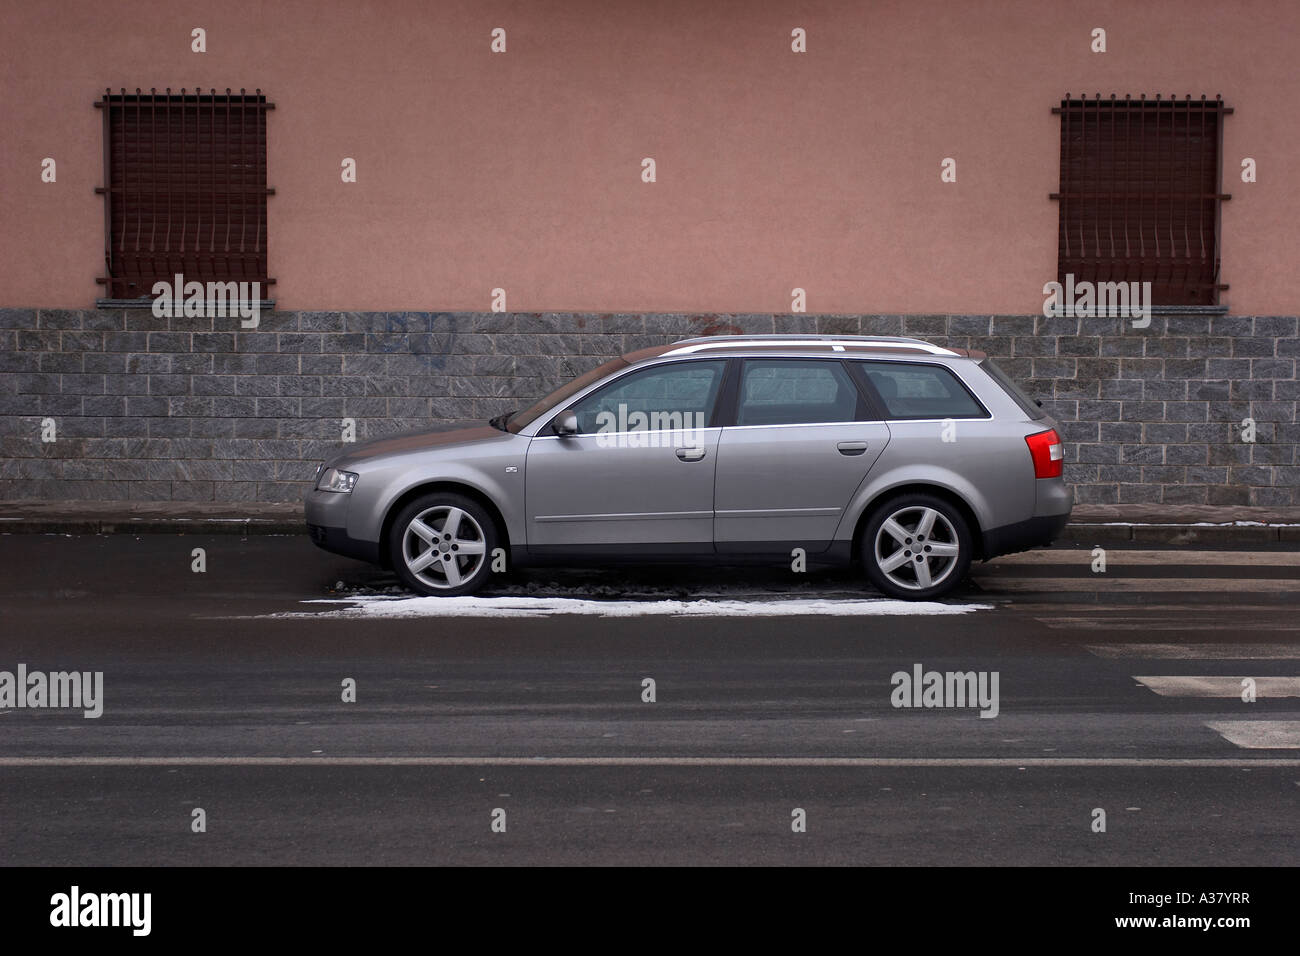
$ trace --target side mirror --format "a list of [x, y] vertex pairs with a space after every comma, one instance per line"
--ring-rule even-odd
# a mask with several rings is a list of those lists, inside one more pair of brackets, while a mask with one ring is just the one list
[[571, 411], [564, 411], [553, 420], [551, 428], [554, 434], [561, 437], [572, 436], [578, 434], [578, 421], [575, 413]]

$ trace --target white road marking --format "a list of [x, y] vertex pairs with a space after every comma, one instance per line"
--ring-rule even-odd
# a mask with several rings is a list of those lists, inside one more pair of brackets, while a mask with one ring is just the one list
[[[1233, 602], [1229, 610], [1222, 606], [1197, 606], [1197, 618], [1219, 615], [1221, 619], [1226, 614], [1230, 614], [1235, 622], [1234, 626], [1240, 629], [1242, 620], [1253, 614], [1264, 614], [1273, 613], [1291, 617], [1300, 623], [1300, 616], [1287, 609], [1287, 605], [1280, 605], [1276, 603], [1243, 603]], [[1189, 606], [1185, 603], [1149, 603], [1144, 601], [1140, 606], [1143, 613], [1187, 612]], [[1110, 608], [1076, 604], [1069, 606], [1089, 615], [1098, 615], [1122, 609], [1132, 613], [1133, 609], [1128, 605]], [[1162, 595], [1160, 597], [1170, 599], [1170, 595]]]
[[[1144, 566], [1300, 567], [1300, 551], [1224, 551], [1173, 549], [1167, 550], [1123, 550], [1106, 548], [1107, 567]], [[1007, 565], [1050, 566], [1055, 565], [1090, 566], [1094, 559], [1089, 549], [1071, 549], [1069, 550], [1029, 551], [1004, 556], [991, 560], [989, 565]]]
[[[1233, 613], [1230, 618], [1222, 614], [1217, 617], [1207, 612], [1205, 617], [1196, 619], [1099, 617], [1083, 618], [1039, 618], [1039, 622], [1062, 631], [1241, 631], [1244, 614]], [[1300, 631], [1300, 624], [1292, 620], [1252, 620], [1248, 628], [1252, 631]], [[1186, 611], [1188, 607], [1172, 607], [1168, 610]], [[1159, 610], [1154, 607], [1147, 607], [1150, 611]]]
[[[1163, 643], [1136, 643], [1132, 644], [1114, 644], [1086, 645], [1086, 649], [1096, 656], [1108, 659], [1138, 658], [1143, 659], [1201, 660], [1300, 660], [1300, 645], [1274, 644], [1229, 644], [1225, 643], [1185, 644]], [[1251, 622], [1251, 630], [1261, 629], [1256, 623]], [[1186, 629], [1181, 623], [1176, 629]], [[1041, 619], [1045, 623], [1052, 619]], [[1068, 621], [1073, 619], [1057, 619]]]
[[1040, 758], [785, 757], [552, 757], [394, 756], [162, 757], [120, 756], [114, 757], [0, 757], [0, 768], [110, 767], [295, 767], [299, 766], [386, 767], [513, 767], [536, 766], [571, 767], [713, 767], [802, 768], [825, 767], [871, 768], [1065, 768], [1106, 767], [1239, 768], [1272, 767], [1300, 768], [1300, 758], [1202, 758], [1078, 757]]
[[[1217, 617], [1209, 613], [1204, 617], [1199, 617], [1194, 620], [1150, 617], [1063, 617], [1037, 618], [1045, 626], [1055, 629], [1121, 631], [1240, 631], [1243, 627], [1244, 613], [1235, 613], [1229, 618], [1221, 614]], [[1300, 632], [1300, 624], [1293, 620], [1251, 620], [1247, 626], [1250, 631], [1267, 631]], [[1168, 609], [1176, 611], [1187, 611], [1184, 607]], [[1149, 611], [1157, 611], [1157, 608], [1148, 608]]]
[[[1216, 676], [1137, 676], [1133, 678], [1161, 696], [1200, 698], [1240, 698], [1243, 691], [1242, 681], [1244, 677]], [[1300, 677], [1255, 677], [1255, 691], [1258, 698], [1275, 698], [1300, 697]]]
[[880, 599], [788, 599], [743, 601], [737, 600], [595, 600], [549, 597], [413, 597], [397, 598], [360, 596], [352, 598], [304, 601], [303, 604], [343, 605], [320, 612], [286, 612], [253, 616], [260, 618], [442, 618], [489, 617], [541, 618], [559, 615], [589, 615], [618, 618], [649, 616], [702, 617], [845, 616], [924, 616], [961, 614], [992, 609], [992, 604], [951, 604]]
[[981, 573], [977, 570], [972, 572], [974, 579], [990, 592], [1010, 591], [1047, 592], [1068, 592], [1086, 591], [1102, 593], [1167, 592], [1184, 593], [1214, 591], [1232, 593], [1284, 593], [1293, 592], [1300, 588], [1296, 581], [1287, 579], [1231, 578], [1130, 578], [1097, 575], [1085, 578], [1053, 577], [1015, 577]]
[[1300, 721], [1257, 721], [1209, 721], [1206, 725], [1237, 746], [1247, 749], [1300, 749]]

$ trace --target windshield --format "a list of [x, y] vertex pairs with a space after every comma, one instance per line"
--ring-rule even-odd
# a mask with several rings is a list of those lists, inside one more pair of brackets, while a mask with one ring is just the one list
[[607, 362], [562, 386], [526, 409], [511, 415], [506, 422], [506, 430], [512, 433], [517, 433], [545, 413], [579, 392], [617, 370], [627, 367], [629, 363], [620, 357]]

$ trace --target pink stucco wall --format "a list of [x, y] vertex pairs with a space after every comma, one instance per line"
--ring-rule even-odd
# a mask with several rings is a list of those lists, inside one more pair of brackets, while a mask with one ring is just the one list
[[[1223, 234], [1224, 301], [1237, 313], [1293, 314], [1299, 311], [1300, 131], [1294, 112], [1300, 3], [1220, 0], [948, 2], [919, 0], [740, 2], [588, 0], [345, 0], [66, 2], [0, 1], [3, 91], [0, 106], [0, 306], [87, 307], [101, 292], [103, 226], [101, 118], [91, 104], [106, 87], [261, 87], [278, 107], [269, 118], [270, 269], [282, 309], [489, 309], [492, 288], [506, 288], [509, 310], [787, 311], [793, 286], [805, 288], [812, 312], [1033, 312], [1042, 307], [1041, 286], [1055, 275], [1059, 119], [1049, 111], [1065, 92], [1222, 95], [1235, 110], [1225, 129]], [[1242, 184], [1238, 166], [1245, 155], [1258, 161], [1259, 183]], [[343, 185], [338, 172], [345, 155], [358, 161], [359, 183]], [[40, 162], [47, 155], [58, 161], [58, 183], [40, 183]], [[490, 30], [508, 30], [508, 53], [489, 53]], [[1107, 29], [1109, 52], [1089, 52], [1092, 28]], [[807, 29], [809, 53], [790, 52], [792, 28]], [[958, 183], [939, 181], [944, 156], [958, 160]], [[190, 30], [207, 30], [208, 53], [190, 53]], [[657, 160], [658, 183], [641, 183], [640, 162]]]

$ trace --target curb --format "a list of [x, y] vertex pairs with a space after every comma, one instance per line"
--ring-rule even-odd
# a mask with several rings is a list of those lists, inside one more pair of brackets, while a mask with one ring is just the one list
[[1055, 544], [1104, 545], [1128, 544], [1141, 545], [1165, 545], [1177, 547], [1197, 546], [1210, 549], [1267, 545], [1300, 545], [1300, 527], [1292, 525], [1271, 525], [1255, 524], [1233, 525], [1183, 524], [1128, 524], [1118, 523], [1070, 523]]
[[208, 517], [87, 518], [23, 517], [19, 518], [0, 518], [0, 534], [56, 534], [69, 535], [138, 534], [255, 535], [306, 535], [307, 531], [303, 518], [212, 518]]

